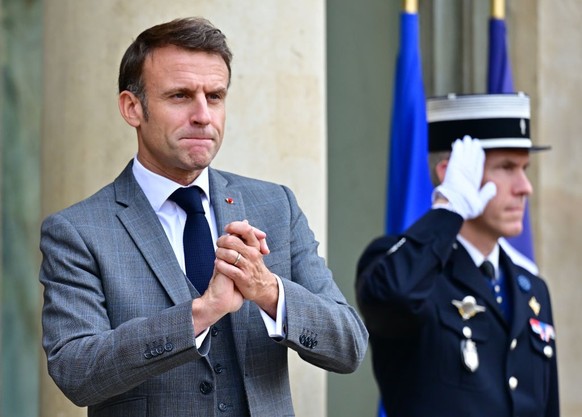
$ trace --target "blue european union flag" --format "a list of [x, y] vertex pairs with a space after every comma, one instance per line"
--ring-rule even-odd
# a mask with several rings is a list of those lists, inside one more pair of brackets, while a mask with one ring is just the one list
[[431, 205], [432, 186], [430, 179], [428, 164], [428, 132], [426, 116], [426, 108], [420, 51], [418, 14], [402, 12], [400, 19], [400, 47], [397, 59], [394, 87], [394, 94], [387, 180], [387, 194], [385, 227], [388, 234], [397, 234], [402, 232], [427, 211]]
[[[430, 208], [433, 187], [431, 183], [428, 165], [428, 129], [426, 115], [426, 105], [422, 72], [419, 37], [419, 23], [417, 14], [402, 12], [400, 18], [400, 39], [399, 52], [397, 57], [389, 151], [389, 163], [387, 173], [387, 191], [385, 227], [386, 234], [398, 234], [404, 231]], [[378, 417], [387, 417], [382, 401], [380, 400], [378, 410]]]

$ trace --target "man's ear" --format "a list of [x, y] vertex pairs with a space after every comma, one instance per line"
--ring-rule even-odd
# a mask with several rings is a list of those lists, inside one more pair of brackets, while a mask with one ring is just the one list
[[122, 116], [129, 125], [136, 128], [140, 125], [143, 119], [143, 108], [139, 99], [132, 93], [124, 89], [119, 95], [118, 100], [118, 104], [120, 112]]
[[435, 170], [437, 176], [440, 184], [444, 181], [444, 179], [449, 160], [447, 159], [443, 159], [436, 165]]

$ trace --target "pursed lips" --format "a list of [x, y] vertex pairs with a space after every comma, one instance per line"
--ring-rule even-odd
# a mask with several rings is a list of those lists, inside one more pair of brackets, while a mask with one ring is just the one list
[[214, 137], [210, 136], [184, 136], [179, 139], [184, 140], [203, 141], [212, 141]]
[[523, 216], [525, 209], [525, 207], [520, 205], [521, 206], [511, 206], [506, 208], [506, 212], [511, 213], [509, 214]]

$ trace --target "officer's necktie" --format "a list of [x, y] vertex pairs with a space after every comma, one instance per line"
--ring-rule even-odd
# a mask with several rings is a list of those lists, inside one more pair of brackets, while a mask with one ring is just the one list
[[485, 277], [487, 277], [488, 281], [495, 299], [502, 311], [506, 319], [509, 321], [511, 316], [510, 305], [507, 298], [508, 294], [507, 286], [503, 279], [503, 275], [501, 272], [498, 280], [496, 277], [494, 265], [486, 259], [479, 268]]
[[491, 281], [494, 281], [496, 277], [495, 276], [495, 270], [493, 265], [490, 261], [486, 260], [481, 264], [479, 268], [484, 275]]
[[168, 198], [177, 203], [187, 214], [187, 219], [184, 230], [183, 237], [184, 256], [186, 269], [186, 274], [188, 278], [196, 288], [200, 294], [204, 293], [208, 286], [214, 267], [215, 253], [211, 234], [202, 204], [201, 197], [202, 190], [196, 186], [185, 188], [179, 188]]

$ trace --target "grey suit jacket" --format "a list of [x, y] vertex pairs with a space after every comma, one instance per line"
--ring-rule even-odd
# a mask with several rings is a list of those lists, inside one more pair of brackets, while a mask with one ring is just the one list
[[[214, 396], [201, 394], [200, 381], [213, 381], [214, 374], [207, 356], [212, 354], [211, 337], [197, 350], [191, 316], [191, 299], [199, 295], [184, 276], [158, 218], [133, 176], [130, 163], [115, 181], [87, 199], [48, 217], [42, 225], [40, 246], [43, 256], [39, 279], [44, 286], [44, 304], [42, 312], [43, 340], [50, 375], [69, 399], [79, 406], [89, 406], [89, 414], [95, 416], [214, 416], [216, 408]], [[367, 331], [354, 309], [346, 302], [324, 261], [317, 253], [318, 244], [291, 191], [285, 187], [210, 169], [211, 195], [219, 232], [230, 222], [245, 219], [267, 233], [270, 254], [264, 258], [268, 268], [282, 279], [285, 290], [287, 314], [286, 338], [276, 341], [268, 336], [258, 308], [254, 303], [245, 301], [242, 308], [231, 316], [236, 352], [244, 381], [251, 416], [293, 416], [293, 408], [288, 380], [287, 349], [292, 348], [306, 361], [329, 371], [344, 373], [355, 371], [367, 350]]]

